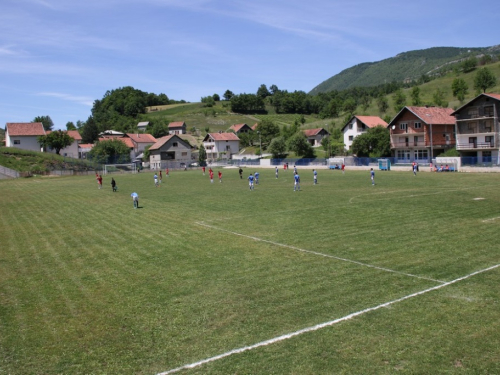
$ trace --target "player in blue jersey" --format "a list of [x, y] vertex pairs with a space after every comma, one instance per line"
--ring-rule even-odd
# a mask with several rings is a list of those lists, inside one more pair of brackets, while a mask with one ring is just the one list
[[295, 172], [294, 177], [294, 191], [300, 191], [300, 177], [297, 172], [296, 174]]
[[275, 168], [275, 174], [277, 180], [278, 178], [278, 167]]
[[254, 190], [254, 177], [251, 173], [250, 176], [248, 178], [249, 184], [249, 188], [250, 190]]
[[255, 172], [254, 174], [255, 182], [256, 185], [259, 184], [259, 172]]
[[317, 172], [314, 168], [313, 171], [313, 177], [314, 185], [318, 184], [317, 183]]
[[374, 179], [375, 177], [375, 173], [372, 167], [370, 170], [370, 173], [372, 185], [375, 185]]

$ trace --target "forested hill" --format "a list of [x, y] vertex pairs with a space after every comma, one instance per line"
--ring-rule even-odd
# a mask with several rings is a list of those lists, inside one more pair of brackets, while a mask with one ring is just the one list
[[435, 75], [439, 75], [452, 69], [460, 64], [463, 60], [473, 57], [480, 59], [483, 55], [490, 56], [497, 56], [500, 52], [500, 45], [491, 47], [475, 48], [437, 47], [422, 50], [418, 50], [401, 53], [394, 57], [376, 62], [372, 62], [362, 63], [347, 69], [321, 83], [311, 90], [310, 94], [317, 94], [323, 92], [328, 92], [334, 90], [342, 90], [354, 87], [360, 87], [375, 86], [394, 81], [399, 82], [412, 81], [416, 81], [424, 75], [430, 76]]

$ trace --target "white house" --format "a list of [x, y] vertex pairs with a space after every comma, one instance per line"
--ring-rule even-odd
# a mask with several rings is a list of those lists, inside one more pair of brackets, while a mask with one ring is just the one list
[[40, 121], [35, 123], [7, 123], [5, 129], [5, 133], [6, 147], [13, 147], [25, 150], [38, 151], [42, 151], [40, 143], [38, 141], [38, 137], [46, 135], [43, 125]]
[[232, 154], [235, 154], [239, 152], [239, 144], [240, 140], [236, 134], [231, 132], [232, 133], [208, 133], [203, 140], [203, 145], [206, 151], [207, 156], [207, 160], [222, 159], [230, 159]]
[[361, 134], [365, 132], [370, 128], [378, 126], [382, 126], [387, 127], [388, 124], [384, 120], [377, 116], [354, 116], [343, 126], [342, 130], [344, 137], [344, 141], [345, 149], [348, 150], [351, 148], [354, 138]]
[[[79, 144], [81, 143], [82, 139], [81, 135], [80, 134], [77, 130], [70, 130], [66, 131], [63, 131], [66, 133], [71, 137], [74, 139], [73, 143], [65, 148], [61, 149], [59, 154], [62, 156], [65, 156], [73, 158], [79, 158], [80, 156]], [[51, 152], [55, 153], [55, 150], [51, 148], [47, 148], [47, 152]], [[47, 131], [47, 134], [50, 134], [51, 131]]]
[[186, 134], [186, 126], [185, 122], [172, 122], [168, 124], [169, 134]]

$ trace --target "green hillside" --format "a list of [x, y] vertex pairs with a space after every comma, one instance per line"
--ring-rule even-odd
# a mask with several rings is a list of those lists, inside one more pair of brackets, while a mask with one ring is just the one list
[[497, 55], [500, 51], [500, 45], [490, 47], [474, 48], [438, 47], [401, 53], [396, 56], [376, 62], [369, 62], [360, 64], [347, 69], [321, 83], [311, 90], [310, 94], [317, 94], [323, 92], [328, 92], [334, 90], [342, 90], [354, 87], [359, 87], [374, 86], [394, 81], [399, 82], [417, 80], [423, 75], [433, 75], [441, 73], [444, 70], [452, 69], [452, 66], [458, 64], [463, 60], [473, 56], [478, 57], [482, 55]]

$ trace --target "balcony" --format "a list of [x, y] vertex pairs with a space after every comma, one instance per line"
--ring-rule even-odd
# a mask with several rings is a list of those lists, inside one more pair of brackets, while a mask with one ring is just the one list
[[494, 149], [495, 147], [494, 142], [476, 142], [472, 143], [466, 142], [461, 142], [457, 143], [456, 148], [458, 150], [467, 150], [486, 149]]

